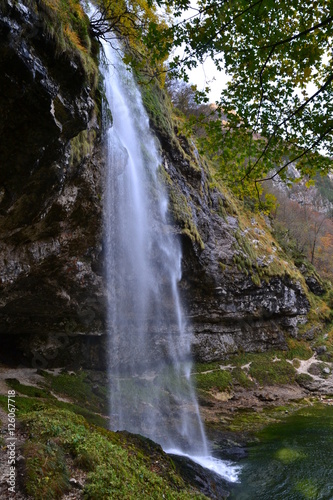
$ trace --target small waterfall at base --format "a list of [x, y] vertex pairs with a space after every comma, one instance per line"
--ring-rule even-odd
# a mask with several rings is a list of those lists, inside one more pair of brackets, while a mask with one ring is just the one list
[[161, 161], [157, 142], [149, 127], [149, 120], [133, 77], [123, 63], [118, 51], [105, 42], [104, 49], [108, 64], [104, 71], [106, 96], [112, 113], [113, 124], [107, 131], [107, 173], [105, 197], [105, 246], [108, 292], [108, 319], [110, 362], [109, 366], [110, 384], [110, 425], [113, 430], [126, 430], [146, 436], [161, 444], [164, 450], [185, 455], [231, 480], [237, 480], [237, 468], [209, 457], [209, 451], [194, 390], [190, 379], [191, 361], [191, 339], [185, 324], [177, 286], [181, 273], [181, 247], [167, 222], [168, 199], [159, 180]]

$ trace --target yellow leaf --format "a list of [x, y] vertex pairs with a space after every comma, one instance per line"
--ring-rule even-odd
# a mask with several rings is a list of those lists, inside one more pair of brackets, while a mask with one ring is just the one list
[[304, 78], [308, 78], [311, 74], [311, 68], [307, 67], [304, 69]]

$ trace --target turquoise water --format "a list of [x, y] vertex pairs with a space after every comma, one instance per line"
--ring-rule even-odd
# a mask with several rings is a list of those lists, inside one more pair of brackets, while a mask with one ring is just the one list
[[286, 418], [283, 422], [268, 426], [257, 435], [260, 441], [250, 446], [248, 457], [240, 462], [242, 466], [242, 471], [240, 477], [240, 483], [236, 485], [231, 496], [232, 499], [243, 500], [253, 499], [258, 500], [306, 500], [310, 499], [321, 500], [333, 500], [333, 406], [317, 405], [301, 410]]

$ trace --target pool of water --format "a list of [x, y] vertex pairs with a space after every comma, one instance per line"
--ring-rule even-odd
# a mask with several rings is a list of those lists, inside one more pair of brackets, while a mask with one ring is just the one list
[[321, 500], [333, 500], [333, 406], [323, 405], [316, 405], [301, 410], [287, 417], [284, 421], [267, 427], [257, 435], [258, 441], [250, 446], [248, 457], [240, 461], [242, 468], [239, 479], [240, 483], [233, 488], [231, 499], [243, 500], [247, 499], [264, 500], [306, 500], [310, 499]]

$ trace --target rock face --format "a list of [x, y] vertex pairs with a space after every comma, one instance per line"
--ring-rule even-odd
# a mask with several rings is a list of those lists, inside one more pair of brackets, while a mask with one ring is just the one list
[[[181, 287], [188, 317], [188, 323], [194, 334], [193, 348], [196, 359], [203, 361], [221, 360], [227, 353], [235, 353], [241, 350], [249, 352], [262, 351], [269, 349], [286, 349], [286, 334], [297, 336], [297, 323], [306, 321], [309, 304], [299, 280], [290, 278], [287, 273], [277, 276], [267, 276], [255, 283], [253, 278], [236, 266], [237, 258], [247, 259], [245, 244], [239, 245], [240, 224], [237, 215], [228, 215], [224, 208], [228, 203], [220, 191], [208, 189], [206, 171], [199, 163], [195, 166], [175, 150], [165, 148], [165, 160], [168, 176], [172, 179], [171, 201], [176, 199], [176, 208], [170, 210], [178, 215], [178, 225], [183, 244], [183, 273]], [[179, 199], [172, 194], [178, 188], [186, 197], [186, 214], [179, 215]], [[256, 259], [256, 266], [268, 267], [266, 256]], [[187, 229], [189, 215], [200, 237], [192, 229], [192, 234]], [[254, 226], [254, 234], [264, 232], [256, 227], [257, 223], [253, 219], [250, 224]], [[188, 146], [185, 141], [183, 145], [187, 155], [193, 155]], [[247, 261], [248, 270], [255, 265]], [[274, 256], [267, 259], [271, 261], [279, 258]]]
[[[85, 82], [84, 70], [79, 61], [62, 54], [56, 56], [54, 43], [42, 30], [37, 13], [19, 2], [2, 12], [0, 23], [0, 248], [0, 337], [2, 346], [0, 359], [45, 368], [62, 365], [105, 368], [105, 284], [103, 280], [103, 219], [102, 215], [103, 159], [91, 90]], [[176, 145], [154, 122], [154, 127], [162, 145], [165, 162], [164, 169], [170, 196], [170, 222], [181, 236], [183, 249], [183, 277], [180, 285], [190, 330], [194, 331], [194, 353], [197, 359], [206, 361], [220, 358], [237, 350], [254, 351], [285, 347], [285, 333], [297, 334], [297, 322], [303, 321], [308, 308], [307, 300], [299, 282], [286, 275], [276, 275], [257, 283], [236, 265], [243, 254], [237, 246], [239, 235], [239, 221], [220, 192], [209, 188], [207, 173], [201, 164], [195, 150], [184, 140]], [[256, 264], [263, 267], [268, 264], [261, 260]]]
[[[102, 333], [104, 320], [103, 283], [100, 273], [99, 256], [101, 252], [101, 167], [97, 160], [91, 140], [98, 133], [94, 112], [95, 104], [89, 87], [84, 82], [84, 71], [80, 61], [67, 57], [66, 52], [55, 56], [55, 43], [42, 31], [40, 19], [35, 11], [18, 3], [13, 6], [8, 5], [0, 20], [0, 131], [0, 286], [1, 290], [0, 313], [1, 358], [7, 361], [11, 359], [43, 367], [76, 362], [89, 365], [99, 362], [101, 345], [96, 336]], [[88, 154], [81, 154], [84, 147]]]

